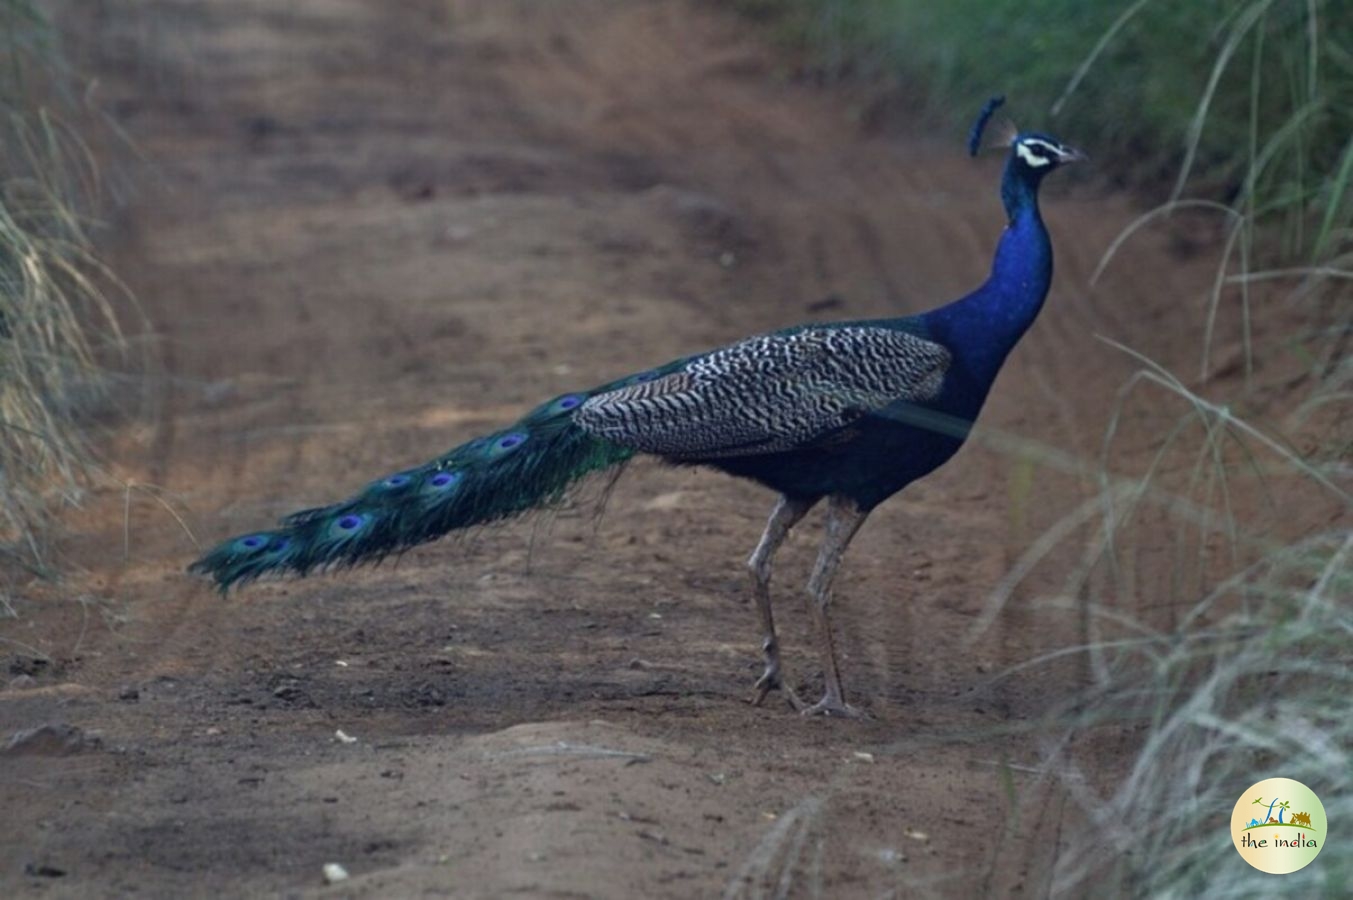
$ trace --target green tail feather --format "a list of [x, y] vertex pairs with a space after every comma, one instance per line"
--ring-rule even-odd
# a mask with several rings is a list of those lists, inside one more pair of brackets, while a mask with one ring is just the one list
[[[588, 435], [572, 422], [573, 412], [590, 394], [568, 394], [546, 403], [506, 430], [471, 441], [428, 463], [380, 479], [347, 501], [286, 516], [278, 529], [238, 536], [220, 544], [190, 566], [189, 571], [212, 577], [223, 591], [275, 571], [304, 575], [317, 568], [373, 562], [462, 528], [496, 521], [558, 501], [575, 480], [627, 461], [635, 452]], [[590, 392], [597, 393], [651, 374], [645, 374]]]

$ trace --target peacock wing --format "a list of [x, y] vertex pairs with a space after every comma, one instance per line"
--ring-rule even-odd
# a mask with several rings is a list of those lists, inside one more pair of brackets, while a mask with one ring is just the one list
[[879, 326], [813, 327], [754, 337], [691, 360], [673, 373], [590, 397], [573, 419], [586, 432], [624, 447], [677, 459], [714, 458], [780, 452], [808, 444], [896, 401], [924, 402], [938, 395], [952, 358], [945, 346], [909, 333]]

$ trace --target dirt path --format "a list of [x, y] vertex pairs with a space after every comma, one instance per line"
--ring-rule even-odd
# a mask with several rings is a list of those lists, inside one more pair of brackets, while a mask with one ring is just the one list
[[[413, 551], [395, 567], [258, 587], [223, 600], [180, 572], [195, 548], [146, 490], [130, 493], [130, 560], [123, 560], [124, 497], [104, 497], [75, 529], [70, 550], [86, 572], [6, 625], [6, 636], [51, 656], [44, 667], [15, 649], [14, 682], [0, 692], [0, 733], [64, 721], [102, 739], [8, 756], [0, 780], [0, 894], [63, 896], [333, 895], [342, 896], [858, 896], [1046, 893], [1071, 807], [1020, 770], [1038, 750], [1018, 729], [1077, 687], [1074, 663], [992, 682], [990, 673], [1083, 637], [1068, 613], [1014, 603], [971, 647], [963, 644], [993, 588], [1037, 536], [1079, 504], [1093, 485], [1028, 460], [974, 444], [948, 468], [880, 510], [855, 545], [837, 591], [848, 691], [874, 715], [866, 724], [813, 721], [745, 704], [760, 663], [742, 567], [770, 506], [764, 491], [711, 474], [632, 466], [597, 524], [586, 507]], [[301, 1], [105, 3], [80, 29], [103, 97], [150, 162], [118, 226], [114, 260], [164, 336], [163, 416], [113, 435], [121, 476], [166, 491], [206, 541], [332, 497], [500, 424], [546, 396], [804, 318], [852, 318], [924, 310], [980, 281], [1001, 225], [994, 160], [970, 163], [953, 137], [866, 134], [852, 96], [800, 86], [742, 24], [706, 5], [685, 2]], [[1125, 363], [1090, 336], [1097, 332], [1151, 346], [1164, 361], [1183, 359], [1195, 336], [1153, 325], [1209, 274], [1147, 239], [1096, 295], [1084, 287], [1099, 254], [1134, 211], [1123, 199], [1056, 190], [1046, 203], [1059, 272], [1047, 313], [1008, 365], [984, 425], [1092, 457]], [[777, 573], [788, 660], [818, 690], [809, 624], [798, 598], [817, 526], [792, 540]], [[1057, 553], [1017, 596], [1057, 593]], [[353, 880], [323, 889], [323, 863], [343, 863]]]

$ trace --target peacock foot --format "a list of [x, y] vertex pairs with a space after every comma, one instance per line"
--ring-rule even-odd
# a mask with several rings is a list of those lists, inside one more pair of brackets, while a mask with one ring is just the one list
[[807, 709], [807, 705], [784, 680], [778, 661], [774, 663], [768, 663], [766, 669], [756, 682], [754, 686], [756, 693], [750, 702], [755, 706], [760, 706], [771, 691], [778, 689], [783, 693], [787, 701], [793, 709], [802, 713]]
[[803, 716], [811, 716], [820, 715], [824, 716], [854, 719], [864, 719], [869, 717], [866, 712], [846, 703], [840, 698], [828, 693], [817, 703], [808, 707], [797, 707]]

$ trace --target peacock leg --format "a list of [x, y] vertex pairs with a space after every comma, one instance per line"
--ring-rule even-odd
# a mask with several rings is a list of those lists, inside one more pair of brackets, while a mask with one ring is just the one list
[[801, 711], [805, 715], [829, 715], [859, 718], [863, 713], [845, 702], [832, 631], [828, 615], [833, 580], [848, 545], [867, 517], [869, 511], [859, 509], [854, 502], [844, 497], [832, 496], [828, 501], [828, 512], [824, 539], [808, 586], [810, 611], [814, 617], [820, 643], [826, 689], [823, 697], [818, 703]]
[[816, 503], [818, 499], [804, 500], [781, 496], [771, 514], [759, 544], [747, 562], [753, 578], [754, 594], [763, 629], [763, 651], [766, 667], [755, 685], [756, 694], [752, 701], [753, 705], [760, 705], [771, 690], [781, 689], [792, 706], [801, 712], [806, 706], [783, 677], [778, 641], [775, 630], [769, 590], [774, 556], [790, 531]]

